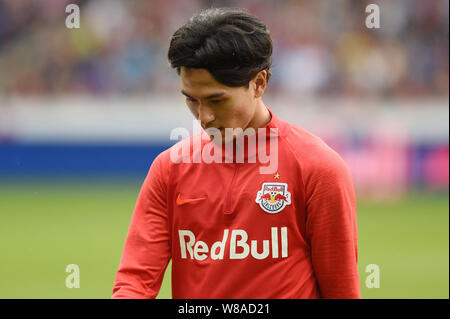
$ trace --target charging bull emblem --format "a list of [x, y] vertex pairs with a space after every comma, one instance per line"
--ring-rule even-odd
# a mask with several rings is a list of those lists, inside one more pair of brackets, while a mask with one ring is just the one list
[[265, 212], [272, 214], [278, 213], [283, 210], [285, 206], [291, 204], [291, 194], [288, 192], [286, 183], [263, 183], [262, 188], [257, 194], [256, 201]]

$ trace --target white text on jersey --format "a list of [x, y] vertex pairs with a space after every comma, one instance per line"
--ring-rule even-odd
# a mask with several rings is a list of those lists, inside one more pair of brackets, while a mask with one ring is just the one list
[[[249, 246], [248, 241], [248, 235], [245, 230], [237, 229], [231, 231], [229, 257], [231, 259], [242, 259], [246, 258], [250, 255], [256, 259], [264, 259], [268, 257], [270, 253], [272, 258], [279, 258], [278, 227], [271, 227], [271, 240], [262, 240], [262, 252], [258, 252], [258, 240], [251, 240]], [[221, 241], [216, 241], [209, 248], [208, 244], [202, 241], [197, 241], [193, 232], [189, 230], [179, 230], [180, 250], [182, 259], [187, 259], [188, 254], [191, 259], [195, 259], [201, 261], [206, 259], [209, 253], [212, 260], [219, 260], [223, 259], [226, 245], [229, 233], [229, 229], [225, 229], [223, 233], [223, 237]], [[281, 241], [281, 258], [288, 258], [288, 242], [287, 227], [280, 227]]]

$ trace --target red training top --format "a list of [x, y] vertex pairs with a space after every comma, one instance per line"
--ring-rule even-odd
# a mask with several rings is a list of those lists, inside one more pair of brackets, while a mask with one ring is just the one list
[[[219, 154], [219, 147], [205, 134], [198, 134], [180, 142], [158, 155], [152, 164], [138, 197], [113, 289], [113, 298], [155, 298], [158, 294], [167, 264], [172, 257], [172, 298], [360, 298], [360, 288], [357, 267], [357, 226], [354, 188], [350, 173], [340, 156], [319, 138], [296, 126], [279, 119], [269, 110], [272, 117], [268, 124], [252, 136], [258, 141], [257, 148], [250, 147], [250, 137], [246, 137], [243, 160], [222, 147], [223, 154]], [[272, 157], [269, 162], [261, 154], [264, 139]], [[207, 160], [207, 151], [217, 152], [216, 161]], [[273, 168], [261, 173], [260, 167]]]

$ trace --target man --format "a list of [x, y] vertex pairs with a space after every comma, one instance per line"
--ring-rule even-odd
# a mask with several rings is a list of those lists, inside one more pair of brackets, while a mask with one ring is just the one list
[[[239, 9], [209, 9], [192, 18], [173, 35], [168, 53], [169, 61], [181, 77], [181, 88], [190, 110], [208, 134], [201, 134], [201, 143], [195, 144], [195, 136], [184, 140], [159, 155], [153, 162], [139, 194], [113, 290], [113, 298], [155, 298], [158, 294], [166, 266], [172, 258], [172, 298], [361, 298], [357, 268], [357, 231], [355, 198], [352, 179], [342, 159], [319, 138], [298, 127], [281, 120], [263, 104], [262, 98], [270, 73], [272, 42], [266, 26], [253, 16]], [[276, 155], [276, 168], [261, 173], [260, 150], [269, 144], [271, 153]], [[219, 161], [202, 161], [206, 148], [219, 152]], [[246, 131], [254, 130], [255, 134], [228, 135], [230, 129]], [[258, 136], [257, 149], [252, 149], [251, 138]], [[238, 145], [243, 155], [240, 161], [236, 159]], [[190, 150], [180, 155], [180, 148]], [[232, 154], [226, 148], [233, 145]]]

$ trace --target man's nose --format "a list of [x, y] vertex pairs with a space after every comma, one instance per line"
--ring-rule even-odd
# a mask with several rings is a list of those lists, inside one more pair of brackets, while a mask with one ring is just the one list
[[201, 104], [199, 105], [198, 114], [198, 119], [201, 123], [202, 126], [205, 130], [208, 126], [208, 122], [209, 123], [215, 120], [215, 117], [213, 111], [207, 106], [203, 104]]

